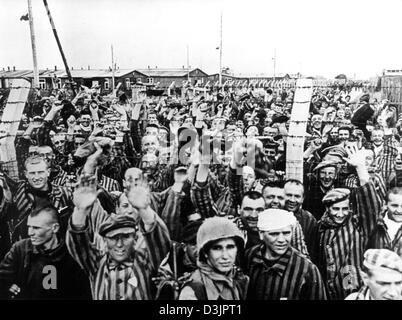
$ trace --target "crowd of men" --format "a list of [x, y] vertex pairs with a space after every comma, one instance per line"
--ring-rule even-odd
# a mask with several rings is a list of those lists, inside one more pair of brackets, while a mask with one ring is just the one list
[[400, 142], [402, 119], [398, 119], [398, 109], [386, 100], [376, 101], [367, 92], [352, 100], [349, 87], [314, 88], [305, 134], [303, 180], [291, 179], [286, 172], [286, 153], [295, 89], [269, 89], [238, 92], [225, 90], [206, 96], [201, 93], [186, 94], [179, 97], [166, 96], [148, 97], [144, 91], [129, 96], [121, 90], [107, 96], [83, 86], [75, 96], [68, 90], [56, 90], [46, 98], [39, 95], [26, 108], [20, 126], [24, 133], [15, 139], [20, 176], [17, 180], [3, 168], [0, 173], [0, 299], [190, 300], [340, 300], [344, 299], [365, 300], [400, 299], [402, 295], [402, 163]]

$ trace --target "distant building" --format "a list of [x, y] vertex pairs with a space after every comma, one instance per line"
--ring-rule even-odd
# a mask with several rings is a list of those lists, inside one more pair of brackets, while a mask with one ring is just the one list
[[[141, 83], [148, 86], [157, 85], [158, 88], [165, 89], [175, 82], [174, 86], [180, 88], [183, 82], [189, 80], [193, 86], [197, 84], [203, 85], [207, 82], [208, 74], [197, 68], [189, 70], [184, 68], [180, 69], [150, 69], [116, 69], [114, 74], [115, 78], [115, 84], [122, 83], [120, 89], [125, 90], [131, 90], [131, 85]], [[102, 93], [109, 93], [112, 89], [112, 71], [110, 67], [109, 69], [70, 69], [73, 80], [78, 86], [83, 85], [90, 88], [99, 84]], [[64, 70], [39, 70], [39, 85], [42, 90], [46, 91], [50, 91], [55, 88], [61, 88], [68, 79], [67, 74]], [[7, 70], [0, 70], [0, 88], [7, 88], [12, 79], [25, 78], [32, 81], [33, 77], [33, 70], [11, 70]]]
[[383, 72], [383, 76], [402, 76], [402, 69], [384, 69]]
[[151, 68], [146, 69], [136, 69], [134, 72], [134, 76], [137, 81], [146, 84], [158, 84], [158, 88], [167, 88], [172, 85], [172, 82], [174, 82], [174, 87], [182, 87], [183, 81], [189, 81], [193, 85], [197, 84], [201, 85], [205, 84], [208, 78], [208, 74], [198, 68], [192, 69], [190, 70], [185, 68], [179, 69], [169, 69]]

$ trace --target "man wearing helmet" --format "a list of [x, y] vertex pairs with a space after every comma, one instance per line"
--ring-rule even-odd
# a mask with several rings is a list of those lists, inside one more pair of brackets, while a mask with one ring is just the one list
[[198, 268], [192, 275], [189, 282], [183, 287], [179, 296], [179, 300], [242, 300], [246, 297], [249, 279], [235, 265], [236, 259], [238, 255], [244, 248], [244, 240], [240, 231], [234, 223], [226, 218], [222, 217], [215, 217], [206, 219], [199, 229], [197, 234], [198, 262]]

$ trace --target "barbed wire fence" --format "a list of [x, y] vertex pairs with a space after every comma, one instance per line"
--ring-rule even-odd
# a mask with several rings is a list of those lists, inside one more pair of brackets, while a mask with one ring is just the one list
[[[402, 77], [386, 77], [380, 81], [374, 81], [363, 83], [340, 83], [336, 81], [320, 80], [311, 79], [306, 86], [306, 79], [300, 79], [296, 81], [293, 79], [288, 80], [268, 81], [258, 85], [258, 83], [251, 84], [251, 88], [256, 89], [260, 88], [265, 90], [270, 89], [275, 90], [286, 89], [295, 90], [292, 112], [304, 105], [309, 106], [312, 101], [312, 96], [316, 94], [317, 90], [320, 91], [347, 88], [357, 95], [365, 93], [369, 93], [381, 99], [388, 99], [390, 103], [396, 105], [399, 114], [402, 107]], [[16, 178], [21, 176], [23, 171], [22, 164], [26, 155], [20, 153], [16, 145], [18, 141], [22, 136], [24, 131], [19, 129], [21, 121], [21, 117], [10, 116], [10, 111], [5, 115], [6, 106], [10, 109], [18, 109], [22, 116], [26, 108], [35, 98], [34, 90], [27, 86], [27, 84], [19, 85], [18, 81], [14, 81], [15, 84], [6, 89], [0, 90], [0, 169], [11, 177]], [[306, 138], [305, 129], [309, 121], [306, 115], [301, 118], [299, 113], [290, 117], [289, 123], [288, 146], [292, 150], [291, 155], [287, 161], [290, 175], [299, 177], [302, 176], [302, 159], [292, 159], [292, 155], [303, 153], [302, 149]], [[28, 90], [27, 97], [20, 97], [12, 96], [12, 92], [19, 92]], [[307, 98], [302, 98], [307, 95], [300, 93], [308, 91]], [[227, 84], [226, 88], [237, 88]], [[263, 140], [266, 137], [257, 137]], [[299, 135], [294, 133], [299, 131]], [[300, 128], [304, 128], [303, 132]]]

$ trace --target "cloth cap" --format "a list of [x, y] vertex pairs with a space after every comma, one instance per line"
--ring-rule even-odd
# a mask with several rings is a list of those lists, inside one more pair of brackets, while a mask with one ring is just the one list
[[370, 94], [365, 94], [360, 97], [360, 101], [363, 102], [369, 103], [370, 96], [368, 95]]
[[313, 171], [317, 171], [323, 168], [329, 167], [333, 167], [337, 168], [338, 161], [329, 160], [325, 160], [323, 161], [322, 161], [315, 167]]
[[257, 226], [260, 231], [271, 231], [281, 229], [286, 227], [291, 226], [296, 224], [296, 219], [293, 213], [282, 209], [268, 209], [259, 214], [258, 219]]
[[364, 259], [363, 263], [365, 267], [369, 269], [384, 268], [394, 270], [402, 273], [402, 259], [398, 255], [398, 254], [394, 252], [387, 249], [368, 249], [364, 254]]
[[109, 219], [102, 223], [99, 230], [99, 234], [104, 237], [112, 237], [118, 234], [124, 234], [135, 233], [137, 229], [137, 225], [133, 217], [126, 215], [113, 215]]
[[322, 201], [324, 205], [328, 205], [342, 201], [348, 198], [350, 194], [350, 190], [345, 188], [336, 188], [331, 190], [323, 197]]

